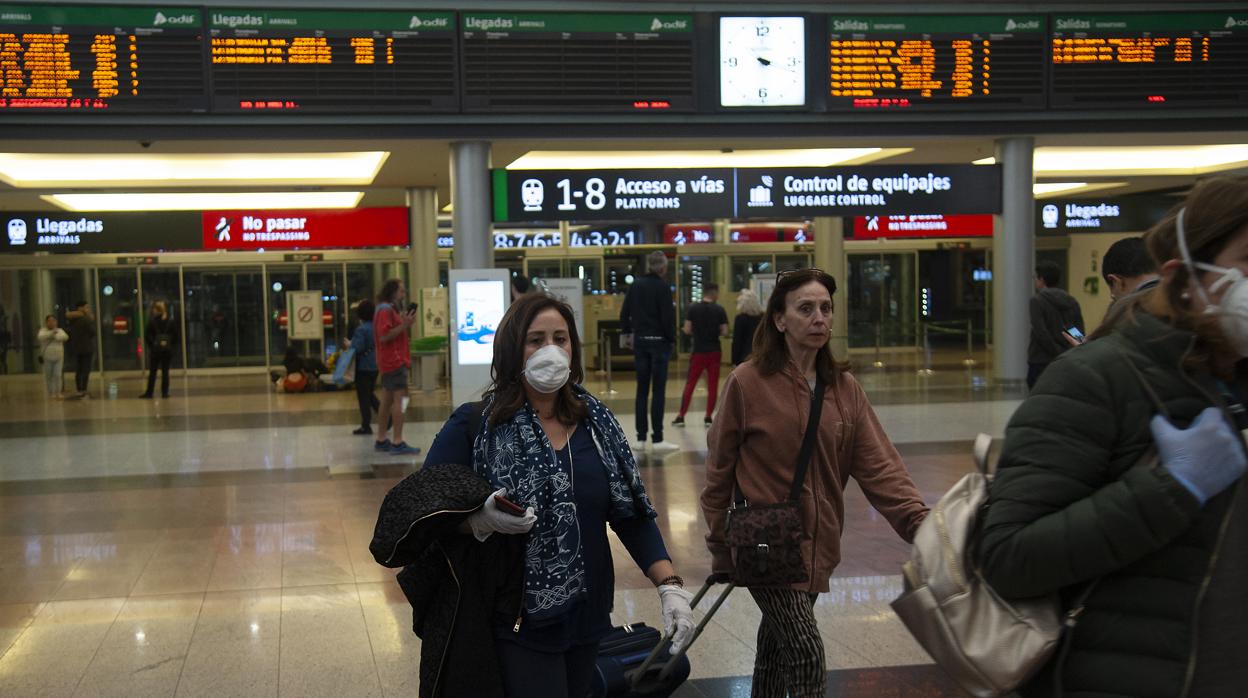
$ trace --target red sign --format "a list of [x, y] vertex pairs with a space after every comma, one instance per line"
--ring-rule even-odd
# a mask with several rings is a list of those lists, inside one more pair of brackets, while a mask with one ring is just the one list
[[971, 214], [967, 215], [914, 215], [860, 216], [854, 218], [853, 239], [902, 238], [969, 237], [991, 237], [993, 233], [993, 216], [989, 214]]
[[118, 315], [113, 318], [113, 333], [116, 335], [123, 335], [129, 333], [129, 319], [125, 316]]
[[713, 235], [711, 223], [689, 223], [687, 224], [668, 224], [663, 227], [663, 240], [665, 244], [685, 245], [690, 244], [704, 244], [713, 242]]
[[786, 242], [801, 243], [814, 241], [813, 229], [801, 224], [752, 224], [730, 226], [729, 241], [733, 243], [765, 243]]
[[239, 250], [309, 248], [353, 248], [406, 246], [410, 243], [408, 209], [401, 207], [337, 210], [288, 210], [206, 211], [202, 213], [202, 233], [204, 249]]

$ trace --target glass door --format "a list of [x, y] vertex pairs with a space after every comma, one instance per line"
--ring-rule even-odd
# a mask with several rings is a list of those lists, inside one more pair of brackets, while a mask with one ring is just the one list
[[[287, 292], [302, 290], [301, 268], [297, 266], [266, 266], [268, 287], [265, 291], [269, 297], [267, 328], [270, 338], [270, 363], [275, 366], [281, 366], [289, 343], [285, 313], [287, 309]], [[301, 352], [305, 349], [300, 347]]]
[[194, 368], [263, 365], [264, 328], [262, 322], [261, 273], [259, 269], [186, 269], [184, 273], [186, 328], [185, 340], [188, 367]]
[[916, 283], [916, 252], [885, 254], [851, 254], [847, 256], [849, 282], [846, 296], [849, 315], [849, 346], [853, 348], [914, 346], [917, 340], [918, 302]]
[[330, 324], [325, 325], [322, 360], [327, 360], [328, 356], [350, 339], [347, 333], [345, 286], [341, 264], [327, 265], [309, 265], [307, 271], [307, 290], [321, 291], [323, 311], [331, 314]]
[[104, 370], [134, 370], [143, 368], [142, 343], [143, 310], [140, 306], [137, 269], [133, 267], [120, 268], [101, 268], [98, 274], [98, 290], [100, 307], [98, 311], [100, 340]]

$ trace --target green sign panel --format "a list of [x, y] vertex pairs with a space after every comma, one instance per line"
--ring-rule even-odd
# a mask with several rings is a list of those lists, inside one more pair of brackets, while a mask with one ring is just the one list
[[1145, 32], [1172, 33], [1178, 31], [1189, 31], [1198, 32], [1220, 30], [1248, 29], [1248, 8], [1237, 12], [1217, 13], [1132, 14], [1128, 15], [1056, 15], [1052, 17], [1054, 31], [1058, 33], [1104, 32]]
[[616, 33], [691, 33], [693, 29], [693, 15], [653, 14], [553, 14], [464, 13], [462, 17], [464, 31], [510, 33], [519, 32]]
[[0, 25], [73, 26], [144, 28], [172, 29], [177, 28], [198, 28], [202, 26], [202, 17], [199, 9], [192, 7], [154, 7], [142, 8], [128, 7], [33, 5], [0, 5]]
[[1046, 28], [1045, 16], [1039, 15], [941, 15], [889, 16], [874, 15], [870, 16], [829, 16], [829, 29], [834, 33], [892, 33], [963, 34], [998, 33], [1022, 33], [1043, 32]]
[[423, 12], [359, 12], [226, 8], [208, 10], [210, 26], [214, 29], [315, 30], [383, 31], [453, 31], [455, 27], [455, 17], [453, 13]]

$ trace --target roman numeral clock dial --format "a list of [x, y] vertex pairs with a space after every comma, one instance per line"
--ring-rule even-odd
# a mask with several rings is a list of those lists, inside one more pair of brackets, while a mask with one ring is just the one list
[[803, 17], [720, 17], [720, 105], [724, 107], [781, 107], [806, 106], [806, 90], [805, 21]]

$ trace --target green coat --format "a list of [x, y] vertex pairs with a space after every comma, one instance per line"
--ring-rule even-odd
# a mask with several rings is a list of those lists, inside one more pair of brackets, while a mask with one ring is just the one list
[[1007, 599], [1060, 593], [1066, 608], [1098, 577], [1075, 629], [1067, 636], [1068, 655], [1053, 661], [1021, 691], [1026, 695], [1053, 695], [1053, 679], [1060, 675], [1064, 695], [1171, 697], [1185, 695], [1195, 663], [1196, 619], [1202, 592], [1236, 488], [1232, 487], [1201, 508], [1196, 498], [1161, 467], [1135, 466], [1151, 446], [1150, 420], [1157, 410], [1134, 371], [1124, 362], [1128, 357], [1139, 368], [1178, 426], [1185, 427], [1202, 409], [1222, 402], [1211, 377], [1204, 370], [1191, 374], [1179, 368], [1196, 338], [1141, 312], [1110, 335], [1066, 353], [1052, 364], [1009, 422], [980, 541], [980, 558], [987, 581]]

